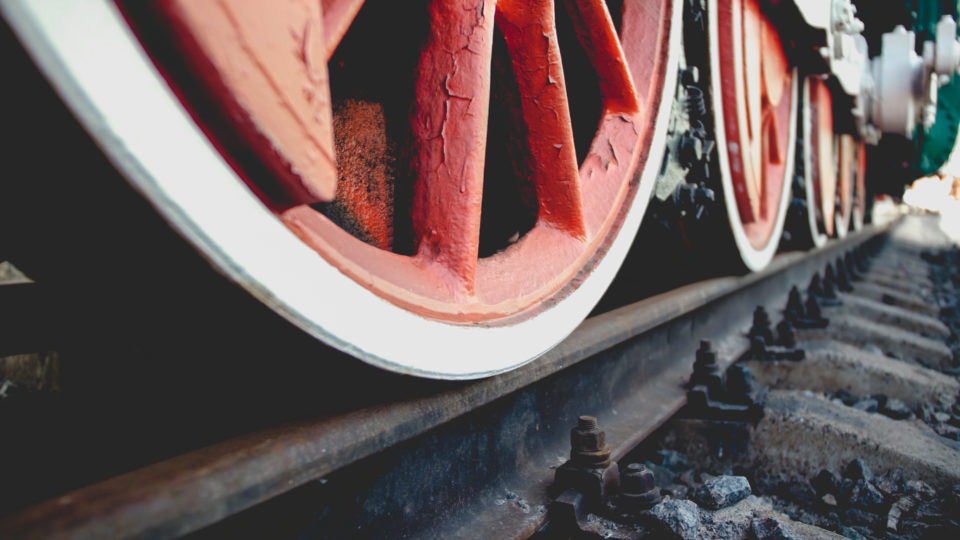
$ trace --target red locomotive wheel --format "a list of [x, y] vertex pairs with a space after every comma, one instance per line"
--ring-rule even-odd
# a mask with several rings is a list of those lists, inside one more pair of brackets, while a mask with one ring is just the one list
[[795, 133], [796, 74], [789, 65], [778, 31], [760, 9], [758, 0], [711, 1], [709, 30], [712, 92], [714, 96], [720, 169], [728, 217], [736, 245], [744, 265], [751, 270], [761, 269], [770, 261], [777, 248], [786, 214], [789, 197], [788, 180], [792, 175]]
[[832, 95], [824, 82], [816, 77], [807, 77], [806, 82], [810, 86], [809, 97], [811, 140], [811, 153], [812, 169], [815, 173], [813, 185], [825, 233], [829, 236], [835, 235], [836, 217], [836, 204], [840, 177], [838, 164], [839, 160], [838, 141], [833, 124]]
[[[836, 211], [836, 204], [838, 197], [838, 177], [843, 184], [844, 175], [839, 174], [839, 165], [838, 138], [834, 131], [833, 122], [832, 99], [829, 89], [819, 77], [807, 76], [804, 81], [803, 92], [804, 112], [803, 116], [804, 158], [804, 176], [810, 233], [814, 246], [823, 245], [829, 237], [833, 236], [840, 220]], [[848, 175], [846, 184], [850, 184]]]
[[835, 231], [838, 238], [845, 237], [853, 225], [852, 221], [854, 209], [854, 187], [856, 171], [856, 157], [855, 152], [856, 142], [851, 134], [840, 134], [836, 136], [837, 154], [836, 158], [838, 169], [837, 194], [835, 208]]
[[865, 223], [867, 198], [866, 185], [866, 150], [865, 141], [855, 141], [853, 147], [855, 155], [853, 159], [855, 167], [854, 171], [852, 223], [853, 230], [858, 231], [862, 229]]
[[[560, 341], [588, 314], [619, 268], [646, 209], [662, 156], [678, 66], [681, 9], [679, 0], [627, 1], [613, 14], [604, 1], [432, 0], [421, 3], [344, 0], [264, 2], [166, 0], [154, 3], [120, 2], [122, 16], [111, 2], [55, 10], [43, 3], [10, 1], [11, 18], [63, 97], [121, 170], [171, 224], [224, 273], [303, 330], [370, 363], [396, 371], [440, 378], [472, 378], [508, 370], [536, 357]], [[101, 65], [111, 65], [109, 84]]]

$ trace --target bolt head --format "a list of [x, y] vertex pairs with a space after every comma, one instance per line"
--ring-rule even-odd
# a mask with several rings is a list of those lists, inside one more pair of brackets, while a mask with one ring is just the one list
[[581, 430], [594, 430], [598, 429], [598, 422], [596, 417], [587, 415], [583, 415], [578, 418], [578, 423], [577, 428]]
[[796, 313], [790, 312], [794, 314], [789, 317], [785, 317], [785, 319], [778, 324], [777, 328], [778, 338], [778, 342], [780, 345], [792, 348], [796, 346], [796, 335], [793, 326], [790, 321], [796, 318]]
[[656, 489], [655, 475], [643, 465], [638, 463], [631, 463], [626, 470], [621, 473], [621, 489], [624, 493], [631, 494], [642, 494], [650, 491]]
[[770, 325], [771, 321], [769, 315], [763, 306], [757, 306], [754, 312], [753, 317], [754, 325], [758, 327], [766, 327]]
[[571, 445], [572, 451], [577, 453], [588, 452], [594, 452], [602, 450], [606, 447], [605, 440], [605, 431], [598, 429], [581, 429], [579, 427], [571, 429]]
[[696, 352], [695, 356], [696, 360], [694, 366], [695, 371], [707, 369], [716, 369], [716, 352], [712, 350], [711, 342], [707, 341], [701, 341], [700, 347]]

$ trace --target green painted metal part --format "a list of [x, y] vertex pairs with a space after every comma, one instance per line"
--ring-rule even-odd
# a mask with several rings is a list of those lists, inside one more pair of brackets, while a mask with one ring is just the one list
[[[954, 73], [949, 83], [941, 87], [938, 92], [937, 111], [935, 125], [926, 133], [919, 125], [914, 140], [916, 144], [915, 149], [916, 165], [921, 175], [933, 174], [944, 165], [953, 149], [960, 126], [960, 76]], [[957, 16], [959, 2], [939, 0], [917, 0], [912, 3], [914, 18], [914, 31], [916, 32], [918, 45], [927, 40], [935, 40], [935, 26], [943, 15]]]
[[954, 74], [948, 84], [940, 87], [938, 96], [936, 122], [929, 132], [925, 133], [923, 137], [917, 138], [920, 143], [920, 158], [919, 167], [923, 174], [929, 174], [938, 170], [947, 160], [953, 148], [960, 124], [960, 75]]
[[914, 26], [913, 28], [917, 35], [917, 42], [920, 43], [925, 40], [932, 40], [935, 35], [935, 27], [940, 18], [944, 15], [956, 16], [958, 5], [960, 2], [955, 2], [947, 0], [915, 0], [907, 3], [912, 9], [914, 16]]

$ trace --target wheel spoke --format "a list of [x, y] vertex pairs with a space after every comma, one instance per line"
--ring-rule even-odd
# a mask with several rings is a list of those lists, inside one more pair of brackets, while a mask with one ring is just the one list
[[770, 20], [764, 17], [761, 21], [761, 42], [762, 54], [761, 63], [764, 101], [771, 107], [777, 107], [787, 91], [790, 69], [786, 55], [776, 28]]
[[629, 59], [629, 67], [637, 97], [643, 104], [642, 108], [638, 105], [641, 115], [656, 109], [655, 104], [647, 101], [656, 93], [654, 84], [663, 79], [657, 74], [665, 55], [662, 46], [662, 35], [669, 33], [669, 28], [659, 28], [651, 32], [650, 18], [669, 20], [670, 2], [660, 4], [637, 0], [625, 0], [622, 5], [621, 18], [620, 45]]
[[579, 175], [571, 121], [555, 26], [553, 0], [501, 0], [497, 12], [497, 22], [504, 35], [518, 82], [524, 123], [527, 127], [526, 140], [530, 155], [531, 180], [536, 189], [539, 205], [538, 221], [579, 239], [586, 237]]
[[761, 52], [757, 46], [762, 43], [761, 20], [762, 16], [759, 11], [759, 5], [751, 0], [743, 3], [743, 34], [745, 86], [746, 90], [749, 136], [752, 140], [758, 137], [760, 130], [762, 113], [761, 112]]
[[754, 2], [748, 0], [742, 3], [742, 30], [743, 70], [745, 98], [744, 102], [746, 123], [745, 128], [746, 154], [744, 159], [746, 196], [749, 205], [741, 210], [745, 222], [758, 221], [762, 216], [762, 204], [763, 168], [762, 164], [763, 146], [761, 132], [763, 119], [762, 108], [762, 89], [760, 59], [761, 27], [759, 6]]
[[[604, 0], [565, 0], [566, 8], [579, 41], [597, 75], [602, 105], [602, 114], [598, 131], [580, 167], [580, 177], [584, 187], [582, 198], [588, 237], [602, 226], [606, 212], [596, 212], [596, 208], [605, 209], [611, 207], [624, 186], [624, 182], [611, 179], [624, 179], [644, 125], [644, 112], [630, 72], [630, 67], [653, 69], [653, 63], [642, 66], [629, 66], [624, 48]], [[645, 3], [639, 6], [632, 2], [623, 6], [623, 36], [648, 35], [642, 54], [647, 56], [657, 49], [658, 33], [638, 31], [652, 17], [650, 3]], [[648, 85], [657, 79], [651, 72], [642, 79]], [[638, 46], [637, 40], [631, 40], [630, 45]], [[645, 15], [646, 21], [637, 20]]]
[[[760, 161], [765, 165], [778, 165], [783, 162], [780, 144], [780, 126], [774, 111], [771, 111], [763, 117], [762, 130], [759, 137], [761, 141], [760, 146], [761, 150]], [[777, 202], [766, 189], [761, 189], [758, 212], [764, 218], [769, 217], [771, 213], [776, 211]], [[761, 169], [760, 174], [767, 174], [767, 167], [765, 166]], [[767, 184], [765, 177], [759, 186], [762, 188]]]
[[430, 4], [431, 34], [421, 54], [416, 85], [416, 99], [412, 116], [412, 128], [417, 149], [416, 179], [412, 212], [418, 258], [438, 263], [452, 272], [464, 291], [470, 293], [473, 289], [478, 252], [489, 97], [494, 19], [494, 3], [481, 0], [466, 0], [451, 2], [436, 0]]
[[326, 53], [326, 59], [329, 60], [345, 34], [350, 25], [363, 5], [365, 0], [322, 0], [324, 42]]
[[184, 93], [206, 92], [212, 103], [220, 109], [221, 118], [207, 129], [230, 147], [238, 138], [244, 154], [253, 153], [268, 167], [269, 175], [255, 170], [247, 180], [268, 195], [279, 208], [330, 200], [334, 197], [337, 179], [323, 22], [320, 3], [273, 3], [224, 0], [204, 2], [169, 0], [152, 6], [159, 19], [166, 19], [171, 31], [179, 36], [173, 43], [182, 50], [188, 67], [203, 81], [203, 85], [187, 86], [181, 89]]
[[638, 112], [639, 108], [636, 92], [633, 85], [617, 33], [605, 2], [601, 0], [569, 0], [564, 3], [575, 27], [578, 37], [593, 65], [597, 69], [605, 113], [610, 114], [617, 113], [632, 114]]
[[769, 165], [782, 165], [782, 148], [780, 148], [781, 127], [776, 116], [776, 109], [783, 97], [787, 80], [788, 64], [777, 32], [771, 21], [761, 13], [758, 3], [748, 1], [743, 3], [743, 37], [747, 127], [750, 140], [751, 156], [747, 164], [752, 180], [747, 182], [748, 197], [750, 202], [749, 213], [754, 220], [765, 219], [776, 206], [776, 200], [772, 200], [766, 191], [769, 184], [767, 177]]
[[[620, 20], [641, 47], [623, 48], [604, 0], [538, 0], [428, 0], [419, 3], [352, 0], [284, 0], [275, 4], [245, 0], [160, 0], [150, 2], [118, 1], [145, 50], [176, 92], [143, 92], [147, 97], [162, 98], [178, 128], [161, 130], [144, 157], [154, 160], [163, 147], [202, 173], [195, 178], [179, 170], [146, 171], [163, 196], [157, 207], [178, 227], [187, 222], [191, 238], [233, 279], [303, 330], [375, 365], [409, 374], [461, 379], [492, 374], [530, 360], [560, 340], [588, 314], [614, 278], [640, 226], [664, 155], [681, 53], [680, 0], [626, 0]], [[301, 172], [292, 164], [310, 145], [286, 143], [287, 128], [322, 121], [335, 130], [335, 198], [321, 205], [286, 195], [282, 176]], [[391, 336], [369, 332], [371, 314]], [[403, 347], [424, 337], [437, 348]], [[157, 83], [156, 71], [145, 63], [148, 82]], [[198, 127], [213, 144], [196, 144]], [[130, 48], [138, 60], [145, 60], [139, 47]], [[121, 27], [125, 47], [130, 33]], [[633, 83], [642, 80], [639, 97]]]
[[783, 150], [780, 146], [781, 130], [782, 128], [779, 123], [775, 114], [772, 113], [765, 116], [764, 121], [764, 129], [763, 133], [764, 141], [764, 150], [763, 155], [766, 161], [771, 164], [783, 164]]
[[762, 102], [766, 112], [764, 119], [765, 125], [764, 133], [766, 148], [764, 156], [770, 164], [783, 164], [785, 152], [780, 143], [781, 139], [785, 134], [780, 131], [786, 128], [777, 119], [776, 110], [780, 104], [787, 89], [788, 76], [790, 69], [778, 34], [772, 22], [767, 18], [763, 17], [760, 21], [760, 41], [763, 52], [761, 60]]

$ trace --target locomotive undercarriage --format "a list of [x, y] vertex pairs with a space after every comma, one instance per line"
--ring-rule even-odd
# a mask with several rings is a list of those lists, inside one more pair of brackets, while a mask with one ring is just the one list
[[[335, 349], [390, 371], [437, 378], [475, 378], [515, 368], [554, 346], [595, 308], [630, 302], [618, 284], [657, 265], [651, 245], [717, 273], [763, 269], [779, 247], [806, 248], [863, 225], [867, 204], [866, 149], [884, 131], [932, 123], [937, 85], [956, 68], [955, 27], [945, 18], [936, 26], [941, 36], [910, 56], [902, 31], [891, 32], [888, 55], [867, 59], [863, 29], [849, 1], [802, 3], [666, 1], [660, 2], [480, 2], [464, 13], [439, 0], [415, 7], [343, 0], [265, 10], [255, 5], [107, 2], [85, 9], [11, 1], [2, 3], [10, 50], [18, 50], [22, 83], [9, 88], [8, 104], [61, 99], [94, 144], [49, 105], [47, 114], [25, 105], [13, 116], [18, 136], [3, 197], [8, 232], [3, 253], [39, 279], [61, 282], [66, 290], [93, 282], [102, 300], [144, 319], [130, 339], [147, 344], [191, 299], [142, 290], [179, 276], [169, 289], [193, 290], [211, 278], [194, 276], [189, 268], [211, 268], [268, 318], [286, 319], [295, 342], [319, 340], [307, 355], [336, 357]], [[897, 110], [878, 106], [897, 73], [915, 81]], [[91, 253], [113, 276], [65, 267]], [[167, 254], [154, 235], [186, 239]], [[370, 53], [377, 36], [396, 41], [394, 49]], [[633, 238], [644, 219], [659, 238]], [[211, 319], [244, 318], [209, 305]], [[39, 166], [54, 147], [63, 158]]]

